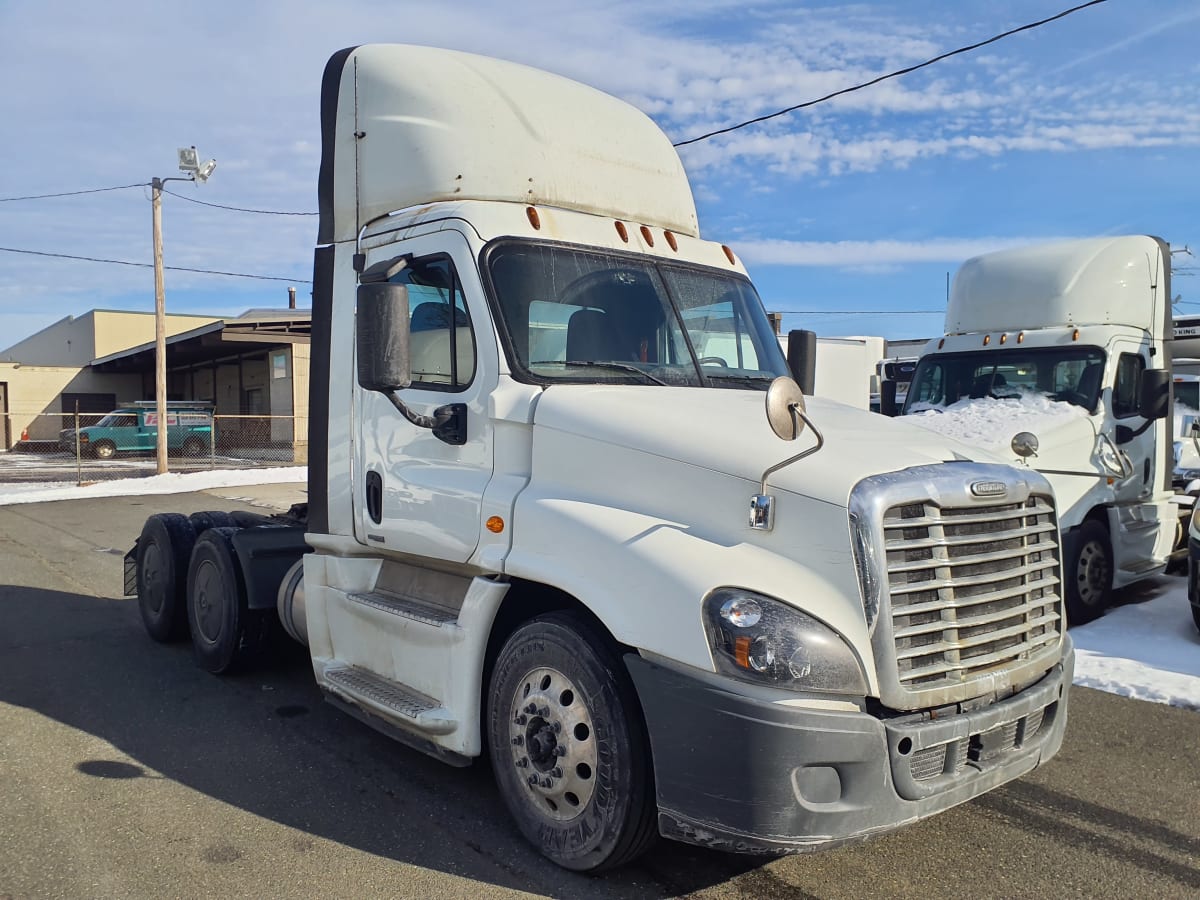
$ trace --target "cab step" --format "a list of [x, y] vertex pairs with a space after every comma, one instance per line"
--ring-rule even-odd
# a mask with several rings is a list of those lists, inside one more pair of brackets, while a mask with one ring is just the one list
[[437, 628], [457, 623], [457, 612], [442, 608], [417, 598], [389, 591], [377, 589], [370, 592], [351, 592], [346, 595], [350, 601], [377, 609], [387, 613], [427, 624]]
[[444, 735], [453, 732], [459, 726], [451, 712], [436, 700], [399, 683], [390, 680], [358, 666], [336, 666], [325, 669], [324, 676], [330, 691], [377, 714], [400, 721], [427, 734]]

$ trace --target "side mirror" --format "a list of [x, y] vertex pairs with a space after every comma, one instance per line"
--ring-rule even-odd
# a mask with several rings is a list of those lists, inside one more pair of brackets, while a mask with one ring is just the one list
[[1171, 373], [1165, 369], [1147, 369], [1142, 372], [1140, 377], [1138, 414], [1144, 419], [1153, 420], [1164, 418], [1170, 413], [1170, 397]]
[[897, 389], [897, 382], [893, 380], [883, 380], [880, 384], [880, 390], [879, 394], [880, 402], [880, 413], [885, 416], [892, 417], [896, 417], [898, 410], [896, 399]]
[[389, 393], [408, 387], [412, 381], [409, 356], [409, 305], [406, 285], [383, 282], [360, 284], [357, 290], [356, 329], [357, 373], [359, 385], [367, 390]]
[[817, 346], [815, 332], [804, 330], [793, 330], [788, 332], [787, 361], [793, 379], [804, 394], [810, 395], [814, 394], [816, 353]]

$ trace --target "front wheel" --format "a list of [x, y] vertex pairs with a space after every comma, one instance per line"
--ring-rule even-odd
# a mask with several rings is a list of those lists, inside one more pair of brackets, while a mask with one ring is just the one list
[[1113, 578], [1113, 559], [1107, 529], [1096, 520], [1088, 520], [1069, 534], [1065, 543], [1067, 551], [1064, 567], [1064, 577], [1066, 582], [1065, 599], [1069, 625], [1078, 625], [1092, 621], [1101, 615], [1110, 604]]
[[96, 442], [92, 447], [92, 451], [97, 458], [104, 459], [110, 459], [115, 456], [116, 450], [115, 446], [111, 441], [105, 440]]
[[563, 867], [578, 871], [594, 871], [622, 866], [647, 850], [657, 835], [650, 750], [636, 696], [619, 657], [604, 638], [582, 618], [568, 613], [553, 613], [536, 618], [516, 630], [499, 653], [491, 679], [488, 726], [491, 757], [500, 794], [522, 833], [542, 854]]

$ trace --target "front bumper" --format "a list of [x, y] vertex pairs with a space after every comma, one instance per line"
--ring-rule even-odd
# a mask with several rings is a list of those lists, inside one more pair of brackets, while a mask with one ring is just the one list
[[821, 849], [867, 838], [909, 824], [970, 799], [1026, 773], [1053, 756], [1061, 745], [1067, 721], [1067, 696], [1073, 673], [1074, 651], [1067, 636], [1063, 659], [1039, 681], [1012, 697], [980, 709], [923, 721], [881, 719], [868, 714], [800, 708], [752, 699], [629, 654], [626, 660], [640, 697], [652, 744], [660, 831], [666, 837], [734, 852], [780, 854]]

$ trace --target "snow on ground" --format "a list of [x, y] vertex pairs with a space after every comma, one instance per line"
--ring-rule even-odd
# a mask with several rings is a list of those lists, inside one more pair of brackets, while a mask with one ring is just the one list
[[229, 470], [211, 470], [189, 473], [171, 473], [140, 478], [109, 480], [78, 487], [72, 482], [51, 482], [32, 484], [0, 484], [0, 506], [48, 501], [141, 495], [158, 495], [189, 492], [231, 486], [307, 482], [307, 466], [289, 466], [284, 467]]
[[[1200, 633], [1192, 621], [1184, 577], [1162, 576], [1122, 592], [1126, 604], [1112, 609], [1098, 621], [1070, 629], [1076, 648], [1075, 683], [1133, 698], [1158, 702], [1200, 711]], [[307, 467], [283, 467], [266, 469], [220, 470], [108, 481], [79, 488], [71, 484], [0, 484], [0, 505], [83, 498], [177, 493], [232, 486], [303, 482], [307, 479]]]

